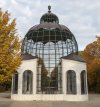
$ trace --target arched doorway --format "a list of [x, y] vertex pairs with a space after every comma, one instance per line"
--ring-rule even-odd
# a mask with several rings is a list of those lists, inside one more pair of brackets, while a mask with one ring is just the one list
[[71, 70], [70, 70], [68, 71], [67, 72], [67, 94], [76, 94], [76, 75], [75, 71]]
[[23, 77], [23, 83], [22, 87], [23, 85], [22, 89], [22, 93], [25, 94], [32, 94], [33, 90], [33, 75], [32, 71], [28, 70], [26, 70], [25, 72], [24, 70]]
[[81, 94], [86, 94], [87, 93], [86, 84], [86, 73], [84, 69], [81, 73]]

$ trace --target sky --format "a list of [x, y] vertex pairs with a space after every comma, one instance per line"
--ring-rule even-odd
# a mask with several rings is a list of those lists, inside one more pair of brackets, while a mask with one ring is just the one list
[[68, 27], [74, 35], [78, 43], [79, 49], [79, 50], [83, 50], [87, 45], [95, 40], [96, 40], [96, 36], [100, 36], [100, 0], [0, 0], [0, 8], [5, 11], [8, 10], [9, 13], [11, 13], [11, 19], [16, 18], [16, 23], [17, 23], [16, 27], [18, 30], [19, 35], [22, 39], [23, 38], [30, 28], [35, 25], [40, 23], [40, 19], [42, 15], [48, 11], [48, 5], [51, 5], [52, 9], [51, 8], [52, 13], [55, 13], [59, 18], [60, 24], [62, 24]]

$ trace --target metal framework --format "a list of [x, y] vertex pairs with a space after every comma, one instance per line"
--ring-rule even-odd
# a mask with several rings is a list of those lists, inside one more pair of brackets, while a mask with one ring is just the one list
[[71, 32], [66, 26], [62, 25], [59, 24], [59, 20], [57, 16], [50, 11], [51, 7], [49, 5], [49, 11], [41, 17], [40, 24], [32, 27], [28, 32], [25, 37], [22, 44], [22, 53], [28, 53], [34, 55], [32, 56], [37, 56], [39, 59], [38, 63], [37, 80], [37, 93], [50, 94], [55, 94], [53, 93], [60, 94], [62, 93], [62, 83], [61, 74], [62, 76], [61, 69], [61, 65], [60, 58], [67, 55], [72, 53], [76, 53], [78, 52], [78, 48], [76, 40], [74, 36]]

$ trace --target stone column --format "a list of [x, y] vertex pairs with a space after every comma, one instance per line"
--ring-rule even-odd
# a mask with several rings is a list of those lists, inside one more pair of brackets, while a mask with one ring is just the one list
[[76, 90], [77, 94], [77, 95], [81, 95], [81, 83], [80, 76], [80, 72], [76, 71], [76, 86], [77, 92]]
[[22, 81], [23, 79], [22, 76], [23, 78], [22, 74], [24, 74], [19, 72], [18, 75], [18, 94], [21, 95], [22, 93]]
[[85, 80], [86, 78], [86, 90], [88, 96], [88, 87], [87, 76], [87, 70], [85, 70], [86, 76]]
[[12, 76], [12, 81], [11, 90], [11, 94], [13, 94], [13, 77], [14, 73]]
[[61, 63], [62, 69], [62, 86], [63, 94], [66, 94], [66, 83], [67, 85], [66, 81], [67, 83], [66, 78], [66, 68], [64, 66], [64, 61], [62, 59], [62, 65]]

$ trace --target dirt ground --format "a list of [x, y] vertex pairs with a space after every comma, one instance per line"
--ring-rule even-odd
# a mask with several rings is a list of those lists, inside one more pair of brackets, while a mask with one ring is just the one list
[[6, 93], [8, 92], [4, 93], [0, 93], [0, 107], [100, 107], [100, 94], [89, 94], [89, 101], [81, 102], [71, 102], [59, 101], [55, 102], [57, 101], [52, 102], [54, 101], [12, 101], [10, 98], [10, 93]]

